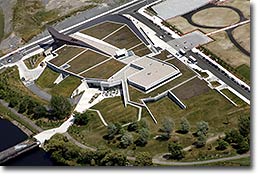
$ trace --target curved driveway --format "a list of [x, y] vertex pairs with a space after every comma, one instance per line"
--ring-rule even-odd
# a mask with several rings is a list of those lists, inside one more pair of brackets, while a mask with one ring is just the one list
[[[248, 20], [241, 11], [240, 9], [230, 6], [219, 6], [212, 4], [208, 4], [204, 6], [193, 11], [182, 16], [183, 17], [192, 25], [200, 28], [217, 29], [221, 29], [227, 27], [225, 26], [211, 26], [203, 25], [196, 23], [192, 20], [192, 16], [198, 12], [203, 10], [206, 9], [214, 7], [219, 8], [227, 8], [232, 10], [236, 12], [239, 16], [239, 21], [236, 23], [244, 22], [242, 21]], [[240, 45], [234, 37], [232, 31], [237, 27], [230, 29], [226, 30], [226, 32], [231, 42], [244, 54], [250, 57], [250, 52], [248, 51]]]

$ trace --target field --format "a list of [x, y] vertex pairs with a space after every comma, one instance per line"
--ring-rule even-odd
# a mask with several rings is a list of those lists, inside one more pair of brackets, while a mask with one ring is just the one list
[[60, 66], [65, 63], [69, 60], [76, 56], [78, 54], [85, 50], [86, 49], [74, 47], [70, 46], [66, 46], [62, 48], [55, 52], [56, 54], [57, 52], [58, 56], [52, 60], [50, 62], [55, 65], [59, 67]]
[[47, 67], [36, 81], [36, 83], [40, 88], [45, 89], [52, 88], [54, 85], [54, 81], [58, 78], [59, 74], [59, 73], [56, 72]]
[[249, 81], [250, 81], [250, 69], [247, 65], [243, 64], [244, 65], [241, 65], [235, 69], [239, 72], [239, 73]]
[[112, 35], [105, 39], [105, 42], [107, 42], [119, 48], [124, 48], [128, 49], [133, 47], [137, 45], [138, 44], [142, 43], [140, 39], [126, 26], [123, 27], [123, 28], [116, 32]]
[[140, 44], [142, 45], [139, 45], [131, 50], [136, 54], [134, 55], [136, 55], [141, 57], [151, 53], [151, 52], [148, 47], [147, 48], [145, 44]]
[[196, 78], [184, 84], [180, 87], [173, 90], [172, 92], [181, 100], [185, 100], [193, 97], [198, 96], [209, 91], [210, 89], [205, 81], [198, 79], [200, 78]]
[[96, 112], [89, 111], [89, 113], [91, 116], [91, 118], [87, 125], [81, 126], [72, 125], [69, 129], [69, 134], [70, 134], [77, 140], [86, 145], [96, 146], [96, 147], [100, 146], [105, 145], [105, 140], [102, 139], [102, 138], [106, 133], [106, 129], [100, 119]]
[[113, 123], [118, 122], [122, 124], [128, 123], [130, 122], [137, 121], [138, 113], [138, 108], [133, 107], [129, 105], [125, 108], [122, 100], [121, 97], [114, 97], [116, 98], [111, 98], [105, 99], [96, 105], [91, 108], [99, 110], [107, 123]]
[[122, 24], [118, 24], [110, 22], [106, 22], [99, 24], [95, 26], [94, 26], [80, 32], [86, 34], [99, 39], [102, 39], [118, 29], [119, 28], [123, 26]]
[[186, 19], [180, 16], [167, 20], [167, 22], [173, 26], [174, 26], [178, 29], [185, 34], [198, 29], [202, 30], [205, 33], [211, 32], [216, 30], [215, 29], [201, 28], [199, 28], [190, 24], [189, 23]]
[[57, 84], [51, 89], [50, 93], [53, 95], [61, 95], [65, 97], [70, 97], [73, 91], [80, 85], [81, 81], [79, 78], [72, 76], [68, 76], [70, 77], [65, 78], [63, 81], [58, 84]]
[[72, 61], [68, 63], [71, 66], [66, 70], [71, 71], [77, 74], [99, 63], [107, 59], [108, 57], [105, 56], [90, 50], [88, 50], [76, 58]]
[[131, 101], [139, 102], [140, 104], [140, 99], [145, 98], [151, 96], [155, 96], [158, 94], [170, 89], [174, 87], [180, 83], [191, 78], [196, 75], [195, 73], [180, 61], [176, 59], [173, 59], [168, 61], [168, 63], [170, 63], [174, 65], [181, 71], [182, 75], [175, 79], [158, 88], [151, 92], [147, 94], [144, 93], [138, 90], [131, 86], [129, 86], [129, 93]]
[[48, 22], [52, 21], [58, 17], [58, 11], [54, 10], [49, 11], [45, 11], [43, 4], [39, 1], [33, 0], [27, 1], [29, 0], [18, 0], [13, 10], [14, 10], [14, 15], [13, 20], [14, 28], [15, 32], [17, 32], [21, 35], [22, 39], [26, 42], [39, 33], [44, 29], [44, 25]]
[[4, 23], [5, 23], [4, 19], [4, 15], [2, 10], [0, 7], [0, 43], [5, 34], [4, 33]]
[[243, 64], [245, 64], [248, 66], [250, 66], [250, 58], [242, 53], [229, 39], [226, 33], [224, 32], [220, 32], [216, 34], [214, 34], [210, 37], [216, 40], [203, 46], [205, 47], [211, 51], [227, 63], [231, 65], [231, 66], [235, 68]]
[[237, 118], [244, 113], [249, 114], [250, 110], [248, 107], [242, 110], [236, 107], [227, 100], [220, 94], [213, 90], [211, 90], [203, 94], [181, 101], [188, 107], [184, 110], [180, 109], [177, 105], [173, 104], [167, 97], [154, 103], [149, 103], [147, 104], [149, 108], [159, 123], [160, 124], [165, 118], [173, 120], [177, 124], [179, 124], [181, 118], [186, 118], [189, 122], [191, 126], [191, 131], [196, 131], [196, 123], [203, 120], [209, 123], [209, 132], [212, 136], [222, 132], [234, 127], [237, 125]]
[[108, 79], [110, 77], [125, 66], [126, 65], [116, 60], [112, 59], [108, 61], [86, 72], [81, 75], [82, 76], [88, 78], [93, 78]]
[[70, 96], [74, 90], [74, 89], [80, 85], [81, 81], [79, 78], [72, 76], [70, 76], [66, 78], [61, 82], [58, 84], [54, 84], [54, 81], [58, 78], [59, 74], [60, 73], [55, 72], [49, 68], [47, 67], [41, 75], [36, 81], [36, 83], [40, 88], [49, 93], [53, 95], [61, 95], [66, 97], [70, 97]]
[[217, 27], [229, 26], [230, 25], [235, 23], [239, 21], [239, 15], [234, 11], [230, 9], [224, 8], [213, 7], [211, 8], [205, 9], [201, 11], [198, 12], [192, 16], [192, 20], [196, 23], [202, 25]]
[[222, 92], [230, 99], [234, 102], [240, 107], [243, 107], [248, 106], [245, 102], [229, 90], [228, 89], [224, 89], [220, 91]]
[[250, 24], [247, 24], [240, 26], [236, 28], [233, 32], [234, 37], [240, 45], [244, 48], [249, 52], [250, 52]]

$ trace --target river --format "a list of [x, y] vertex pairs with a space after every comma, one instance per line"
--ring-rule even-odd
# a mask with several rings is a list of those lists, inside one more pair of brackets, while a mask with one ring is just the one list
[[[0, 151], [2, 151], [19, 143], [27, 139], [28, 137], [26, 134], [17, 127], [10, 122], [11, 121], [5, 120], [0, 118]], [[53, 166], [54, 164], [50, 159], [49, 155], [42, 149], [41, 148], [37, 148], [22, 155], [5, 163], [4, 165], [7, 166]]]

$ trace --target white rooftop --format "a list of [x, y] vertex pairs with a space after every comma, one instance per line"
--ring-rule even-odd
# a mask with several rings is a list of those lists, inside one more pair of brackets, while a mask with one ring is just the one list
[[143, 69], [132, 75], [128, 77], [129, 81], [140, 86], [146, 90], [147, 90], [172, 77], [180, 73], [179, 69], [172, 65], [158, 60], [146, 57], [143, 57], [136, 61], [132, 62], [132, 65], [138, 66], [139, 68], [143, 68]]
[[211, 1], [209, 0], [166, 0], [162, 2], [151, 7], [157, 12], [158, 16], [165, 20], [171, 18], [185, 14], [205, 5]]

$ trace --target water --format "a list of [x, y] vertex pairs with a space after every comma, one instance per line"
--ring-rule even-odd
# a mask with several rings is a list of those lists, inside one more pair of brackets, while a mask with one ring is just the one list
[[[29, 137], [24, 133], [17, 127], [7, 120], [0, 119], [0, 151], [2, 151], [19, 143], [27, 139]], [[4, 164], [6, 166], [50, 166], [54, 165], [47, 153], [43, 150], [39, 148], [37, 148], [33, 150], [23, 154], [20, 156], [9, 161]]]

